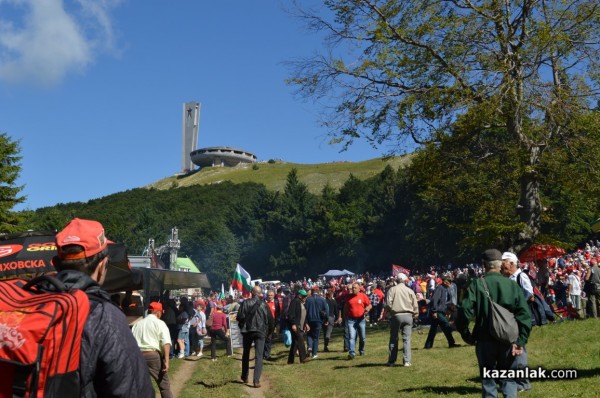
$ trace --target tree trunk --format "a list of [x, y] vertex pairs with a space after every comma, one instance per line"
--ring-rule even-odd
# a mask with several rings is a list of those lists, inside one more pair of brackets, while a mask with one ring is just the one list
[[526, 226], [519, 234], [512, 248], [518, 252], [532, 243], [540, 231], [542, 206], [539, 191], [539, 184], [538, 173], [535, 167], [539, 164], [540, 147], [532, 144], [529, 148], [530, 160], [529, 166], [522, 175], [520, 179], [520, 185], [521, 189], [518, 210], [518, 214], [521, 220]]

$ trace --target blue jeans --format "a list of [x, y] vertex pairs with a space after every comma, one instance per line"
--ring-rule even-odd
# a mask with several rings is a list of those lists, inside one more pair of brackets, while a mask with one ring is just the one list
[[[482, 340], [477, 343], [476, 348], [476, 352], [480, 370], [480, 375], [482, 379], [482, 398], [494, 398], [498, 397], [497, 383], [495, 379], [491, 378], [484, 378], [483, 367], [489, 370], [496, 369], [517, 369], [517, 363], [512, 355], [512, 345], [505, 344], [490, 340]], [[517, 385], [515, 379], [499, 379], [500, 388], [503, 394], [504, 398], [516, 398], [517, 394]]]
[[355, 353], [357, 333], [359, 338], [359, 351], [360, 355], [364, 355], [364, 351], [366, 336], [366, 322], [364, 317], [356, 318], [351, 318], [349, 317], [346, 321], [346, 328], [348, 339], [347, 344], [349, 351], [349, 355], [355, 356], [356, 352]]
[[322, 326], [322, 322], [318, 321], [310, 321], [308, 322], [310, 329], [307, 335], [307, 339], [308, 347], [312, 352], [312, 356], [316, 356], [318, 352], [319, 340], [320, 333]]

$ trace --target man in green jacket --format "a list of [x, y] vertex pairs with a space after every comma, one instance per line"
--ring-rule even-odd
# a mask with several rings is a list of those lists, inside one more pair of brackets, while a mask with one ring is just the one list
[[[498, 397], [496, 378], [505, 398], [513, 398], [517, 396], [517, 385], [511, 371], [516, 370], [515, 357], [521, 355], [531, 330], [531, 318], [529, 309], [519, 286], [513, 281], [504, 277], [500, 273], [502, 262], [502, 255], [497, 249], [488, 249], [481, 255], [486, 272], [484, 277], [492, 300], [513, 313], [517, 322], [519, 330], [517, 341], [511, 344], [502, 343], [494, 339], [490, 334], [489, 330], [490, 322], [489, 313], [490, 303], [481, 279], [471, 281], [468, 291], [459, 308], [456, 326], [465, 342], [476, 345], [476, 352], [482, 380], [482, 397]], [[469, 333], [469, 320], [475, 319], [473, 333]], [[510, 370], [504, 375], [499, 371]]]

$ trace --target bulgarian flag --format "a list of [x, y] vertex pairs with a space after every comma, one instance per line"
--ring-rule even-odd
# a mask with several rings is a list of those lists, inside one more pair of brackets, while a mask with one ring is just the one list
[[238, 264], [237, 264], [233, 279], [231, 285], [233, 289], [240, 291], [244, 293], [250, 293], [252, 289], [250, 282], [251, 282], [251, 278], [249, 273], [245, 270]]

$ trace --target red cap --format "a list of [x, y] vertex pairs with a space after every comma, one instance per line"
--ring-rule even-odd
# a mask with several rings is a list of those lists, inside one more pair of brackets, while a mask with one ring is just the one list
[[163, 309], [162, 304], [159, 302], [151, 302], [148, 306], [148, 310], [151, 311], [162, 311]]
[[[56, 235], [56, 244], [59, 257], [63, 259], [75, 259], [88, 258], [100, 252], [106, 248], [108, 242], [105, 236], [103, 225], [96, 221], [74, 218], [65, 228]], [[62, 253], [62, 248], [68, 245], [78, 245], [84, 248], [81, 253], [71, 254]]]

